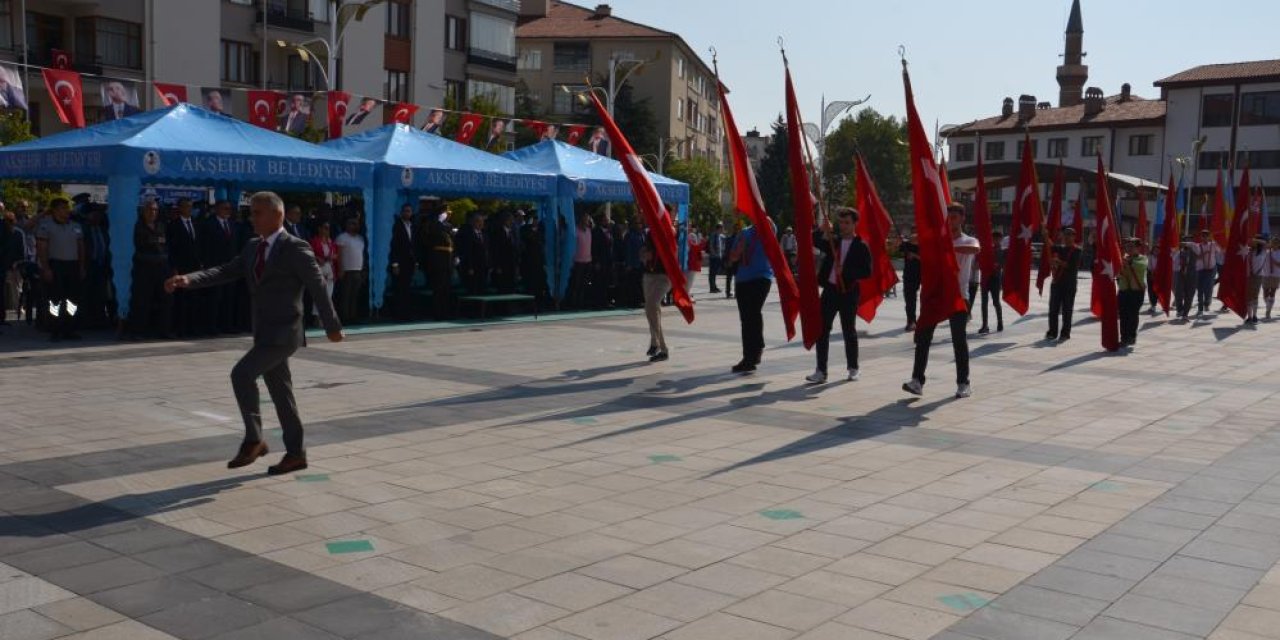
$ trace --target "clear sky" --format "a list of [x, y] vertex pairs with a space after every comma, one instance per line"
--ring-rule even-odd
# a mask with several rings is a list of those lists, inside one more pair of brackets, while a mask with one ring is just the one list
[[[1030, 94], [1057, 105], [1056, 67], [1060, 64], [1071, 0], [611, 0], [614, 15], [678, 33], [710, 65], [709, 46], [719, 52], [721, 78], [731, 89], [729, 100], [742, 132], [758, 126], [763, 132], [783, 108], [783, 67], [776, 40], [784, 37], [804, 119], [816, 122], [823, 92], [828, 100], [872, 97], [868, 105], [885, 114], [905, 115], [898, 46], [905, 45], [919, 111], [932, 137], [935, 118], [945, 126], [999, 114], [1002, 98]], [[1159, 97], [1153, 81], [1201, 64], [1280, 58], [1280, 3], [1275, 0], [1220, 0], [1209, 4], [1187, 0], [1082, 0], [1085, 62], [1089, 67], [1088, 86], [1099, 86], [1108, 95], [1119, 93], [1122, 82], [1131, 83], [1134, 94], [1149, 98]], [[579, 5], [595, 6], [594, 0], [572, 0]]]

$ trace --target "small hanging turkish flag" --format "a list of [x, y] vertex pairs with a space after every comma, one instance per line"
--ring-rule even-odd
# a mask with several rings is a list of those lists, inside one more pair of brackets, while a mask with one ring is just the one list
[[71, 67], [70, 56], [66, 51], [55, 48], [50, 49], [50, 58], [52, 67], [59, 70], [69, 70]]
[[77, 128], [85, 127], [81, 75], [73, 71], [51, 69], [45, 68], [42, 72], [45, 84], [54, 105], [62, 122]]
[[173, 106], [178, 104], [187, 102], [187, 86], [179, 84], [159, 83], [152, 83], [158, 95], [166, 106]]
[[568, 128], [566, 139], [566, 143], [572, 146], [577, 146], [586, 129], [585, 125], [573, 125]]
[[328, 135], [330, 139], [341, 137], [343, 124], [346, 117], [351, 97], [350, 93], [343, 91], [327, 91]]
[[413, 117], [419, 109], [418, 105], [402, 102], [394, 105], [390, 112], [390, 122], [405, 124], [412, 126]]
[[274, 131], [276, 127], [276, 110], [278, 102], [284, 99], [284, 94], [277, 91], [252, 90], [247, 92], [247, 99], [249, 106], [249, 121], [256, 126]]
[[484, 118], [482, 115], [469, 113], [461, 114], [455, 139], [459, 143], [469, 145], [479, 130]]
[[521, 123], [531, 131], [539, 140], [543, 139], [549, 125], [545, 122], [533, 120], [522, 120]]

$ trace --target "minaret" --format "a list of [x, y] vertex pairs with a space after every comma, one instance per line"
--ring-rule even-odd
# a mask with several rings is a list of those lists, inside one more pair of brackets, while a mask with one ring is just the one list
[[1059, 107], [1074, 106], [1083, 103], [1083, 90], [1088, 78], [1088, 67], [1083, 64], [1083, 28], [1080, 4], [1080, 0], [1073, 1], [1065, 36], [1064, 62], [1057, 69], [1057, 79], [1060, 86]]

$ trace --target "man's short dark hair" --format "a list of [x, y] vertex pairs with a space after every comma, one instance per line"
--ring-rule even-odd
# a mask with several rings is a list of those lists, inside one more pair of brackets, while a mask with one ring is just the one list
[[850, 217], [856, 223], [858, 220], [860, 215], [857, 209], [852, 207], [837, 207], [835, 210], [837, 217]]
[[1002, 238], [1004, 234], [1000, 231], [996, 230], [992, 232], [992, 236], [996, 238]]
[[953, 202], [947, 205], [946, 209], [948, 214], [954, 214], [963, 216], [966, 215], [966, 210], [963, 204]]
[[1069, 234], [1073, 236], [1076, 234], [1074, 227], [1067, 227], [1062, 230], [1063, 235]]
[[67, 198], [61, 197], [56, 197], [51, 199], [49, 205], [50, 209], [62, 206], [70, 207], [70, 202]]

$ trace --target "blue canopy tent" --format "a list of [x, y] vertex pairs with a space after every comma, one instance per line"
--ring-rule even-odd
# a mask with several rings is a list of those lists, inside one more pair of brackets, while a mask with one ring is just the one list
[[90, 182], [107, 183], [113, 277], [121, 318], [127, 314], [130, 300], [133, 231], [142, 185], [188, 185], [213, 187], [231, 191], [268, 189], [358, 192], [363, 194], [368, 219], [372, 200], [372, 163], [184, 103], [85, 128], [0, 148], [0, 176], [9, 179]]
[[[619, 162], [596, 153], [557, 141], [544, 141], [503, 155], [506, 157], [538, 170], [552, 172], [559, 176], [558, 200], [560, 217], [565, 229], [570, 230], [575, 227], [574, 202], [634, 202], [634, 196], [624, 170]], [[649, 173], [664, 203], [677, 205], [677, 215], [681, 262], [685, 260], [687, 249], [684, 232], [684, 224], [688, 217], [690, 190], [688, 185], [654, 173]], [[568, 232], [560, 240], [558, 286], [553, 289], [562, 295], [567, 288], [576, 244], [576, 234]]]
[[[549, 248], [554, 219], [556, 186], [554, 174], [529, 167], [434, 134], [426, 133], [404, 124], [390, 124], [380, 128], [326, 142], [325, 147], [352, 156], [375, 162], [374, 202], [379, 228], [387, 232], [386, 240], [370, 244], [371, 291], [376, 306], [381, 306], [385, 292], [390, 252], [390, 232], [398, 206], [417, 194], [451, 197], [473, 196], [535, 201], [544, 220]], [[553, 272], [548, 262], [549, 283]]]

